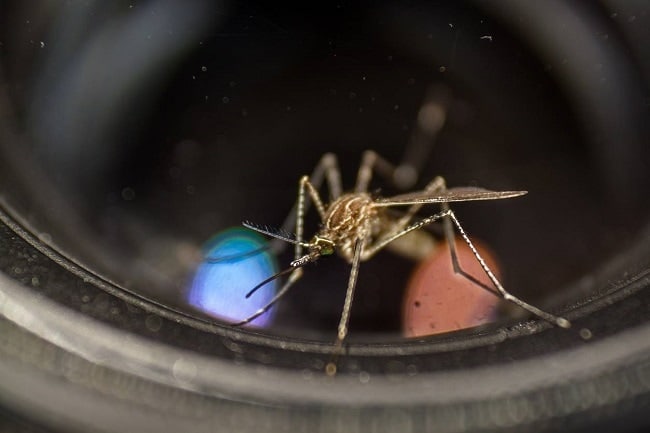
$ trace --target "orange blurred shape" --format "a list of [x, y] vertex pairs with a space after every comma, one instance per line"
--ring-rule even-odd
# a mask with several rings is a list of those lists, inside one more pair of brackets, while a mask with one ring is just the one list
[[[409, 282], [404, 298], [402, 322], [403, 333], [407, 337], [415, 337], [442, 333], [480, 325], [494, 320], [500, 298], [491, 293], [459, 274], [454, 273], [448, 244], [444, 242], [437, 246], [436, 250], [421, 262], [414, 272]], [[464, 271], [491, 288], [492, 284], [468, 246], [461, 238], [456, 238], [456, 246], [459, 263]], [[475, 246], [493, 272], [499, 279], [499, 269], [493, 254], [481, 244], [472, 240]]]

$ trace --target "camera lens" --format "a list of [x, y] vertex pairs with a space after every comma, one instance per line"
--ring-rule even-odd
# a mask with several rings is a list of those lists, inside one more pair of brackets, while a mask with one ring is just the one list
[[[372, 429], [552, 430], [565, 421], [570, 428], [608, 428], [627, 416], [630, 428], [643, 425], [640, 409], [648, 400], [648, 201], [648, 89], [650, 61], [643, 33], [648, 23], [642, 7], [614, 1], [591, 4], [492, 2], [408, 2], [288, 4], [155, 0], [105, 3], [6, 2], [0, 9], [0, 174], [2, 269], [0, 309], [5, 340], [2, 397], [9, 419], [56, 428], [113, 430], [98, 422], [115, 416], [149, 430], [209, 426], [219, 414], [223, 429]], [[382, 251], [360, 265], [347, 339], [336, 359], [338, 374], [328, 379], [322, 371], [331, 359], [350, 275], [350, 264], [334, 253], [302, 268], [303, 275], [272, 308], [243, 328], [231, 326], [269, 304], [285, 283], [295, 256], [295, 217], [301, 176], [310, 176], [325, 155], [336, 155], [343, 191], [354, 190], [365, 150], [372, 150], [399, 169], [389, 181], [378, 168], [367, 189], [373, 200], [424, 189], [438, 175], [449, 187], [468, 186], [500, 191], [529, 191], [525, 196], [505, 200], [451, 203], [469, 238], [494, 257], [488, 261], [505, 287], [520, 299], [572, 320], [572, 329], [560, 329], [495, 298], [491, 322], [450, 333], [433, 330], [405, 338], [403, 304], [413, 292], [422, 256], [410, 237], [403, 251]], [[315, 202], [305, 212], [303, 244], [311, 241], [323, 222]], [[443, 248], [444, 228], [432, 224], [422, 241]], [[241, 226], [242, 222], [278, 235], [276, 241]], [[457, 320], [435, 291], [441, 314]], [[326, 177], [319, 191], [326, 205], [330, 200]], [[417, 214], [420, 219], [440, 211], [426, 206]], [[169, 424], [160, 424], [155, 415], [169, 410]], [[86, 404], [87, 413], [72, 411], [73, 404]], [[134, 415], [125, 402], [147, 410]]]

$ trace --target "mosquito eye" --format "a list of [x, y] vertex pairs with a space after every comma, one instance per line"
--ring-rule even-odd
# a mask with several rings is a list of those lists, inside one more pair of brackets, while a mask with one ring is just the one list
[[[255, 233], [245, 229], [233, 228], [222, 232], [208, 241], [205, 246], [205, 259], [196, 270], [187, 295], [188, 302], [195, 307], [211, 315], [231, 321], [238, 321], [249, 317], [272, 299], [277, 290], [278, 281], [272, 281], [262, 287], [249, 299], [245, 299], [246, 293], [257, 284], [277, 272], [277, 263], [273, 255], [268, 253], [266, 241]], [[250, 323], [265, 328], [272, 322], [272, 309]]]
[[321, 250], [321, 254], [324, 255], [331, 255], [334, 253], [334, 249], [333, 245], [329, 243], [325, 243], [322, 248]]
[[319, 248], [319, 253], [322, 255], [332, 255], [335, 251], [333, 242], [327, 239], [321, 238], [317, 236], [316, 236], [312, 242], [314, 242]]

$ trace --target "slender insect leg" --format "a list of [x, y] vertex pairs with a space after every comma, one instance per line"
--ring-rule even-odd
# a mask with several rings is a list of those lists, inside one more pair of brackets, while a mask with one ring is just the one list
[[364, 236], [357, 240], [355, 247], [355, 252], [352, 263], [343, 309], [338, 328], [337, 337], [335, 344], [331, 361], [326, 366], [326, 372], [329, 376], [336, 374], [336, 361], [341, 352], [343, 344], [348, 332], [348, 327], [352, 302], [354, 295], [361, 260], [361, 256], [366, 243], [366, 237]]
[[[305, 193], [306, 185], [309, 181], [306, 175], [299, 181], [298, 197], [296, 207], [296, 240], [299, 242], [295, 244], [294, 251], [294, 260], [298, 259], [302, 254], [303, 229], [304, 225], [305, 201]], [[300, 268], [296, 268], [291, 273], [285, 283], [275, 296], [267, 304], [245, 319], [232, 325], [235, 326], [241, 326], [246, 324], [263, 314], [275, 304], [280, 298], [286, 294], [291, 286], [302, 276], [303, 270]], [[261, 283], [269, 282], [277, 276], [282, 274], [275, 274], [277, 275]], [[258, 285], [253, 290], [257, 289]], [[318, 197], [316, 198], [320, 201]]]
[[307, 190], [314, 199], [315, 205], [321, 217], [324, 213], [324, 206], [313, 186], [309, 181], [308, 176], [303, 176], [299, 182], [299, 188], [297, 204], [297, 213], [295, 229], [296, 231], [296, 239], [298, 242], [295, 246], [294, 260], [296, 260], [302, 256], [302, 245], [304, 233], [304, 215], [305, 215], [308, 202], [305, 192]]
[[[457, 255], [453, 222], [451, 218], [446, 218], [442, 221], [443, 227], [443, 231], [449, 248], [453, 271], [467, 279], [476, 285], [496, 295], [500, 294], [495, 289], [487, 285], [462, 269]], [[441, 203], [441, 208], [443, 212], [452, 212], [448, 203]], [[446, 186], [443, 178], [441, 187], [439, 191], [442, 192], [446, 190]]]
[[[400, 219], [395, 222], [393, 229], [390, 233], [395, 233], [400, 231], [407, 227], [417, 212], [422, 208], [423, 204], [415, 204], [411, 206], [406, 212]], [[432, 194], [438, 192], [444, 191], [446, 188], [445, 180], [441, 176], [437, 176], [425, 187], [424, 191]]]
[[379, 240], [369, 247], [365, 249], [364, 253], [362, 256], [362, 260], [366, 261], [393, 241], [413, 231], [421, 228], [438, 220], [448, 216], [448, 213], [443, 211], [425, 218], [416, 222], [400, 231]]
[[[456, 240], [454, 232], [453, 222], [450, 217], [443, 220], [443, 230], [448, 247], [450, 252], [450, 256], [454, 273], [460, 275], [469, 280], [474, 284], [496, 295], [500, 295], [500, 292], [479, 280], [475, 277], [464, 270], [461, 266], [458, 256], [456, 246]], [[452, 213], [448, 203], [443, 203], [441, 207], [444, 212]]]
[[[329, 200], [332, 201], [338, 199], [342, 193], [342, 186], [341, 175], [336, 156], [332, 153], [325, 153], [318, 164], [323, 166], [328, 184], [329, 194]], [[322, 181], [316, 183], [313, 178], [313, 173], [310, 179], [311, 183], [318, 188], [319, 188]]]
[[373, 172], [376, 172], [390, 182], [394, 184], [394, 175], [396, 171], [396, 167], [372, 150], [368, 150], [364, 152], [357, 176], [355, 188], [355, 192], [367, 192], [369, 184], [372, 178]]
[[[322, 217], [324, 213], [324, 206], [317, 191], [310, 181], [308, 177], [304, 175], [299, 182], [298, 196], [296, 208], [296, 238], [297, 242], [294, 249], [294, 260], [298, 260], [302, 255], [303, 246], [302, 246], [304, 230], [304, 218], [306, 207], [307, 195], [310, 196]], [[264, 313], [276, 303], [281, 297], [285, 295], [291, 286], [302, 277], [303, 272], [302, 268], [296, 268], [291, 273], [289, 277], [283, 286], [271, 300], [271, 301], [257, 311], [249, 317], [235, 324], [235, 326], [240, 326], [250, 322]]]
[[[322, 156], [309, 178], [313, 190], [318, 190], [326, 179], [331, 200], [338, 198], [342, 193], [342, 185], [340, 171], [335, 154], [327, 153]], [[285, 231], [290, 231], [295, 227], [297, 220], [298, 206], [297, 202], [292, 208], [281, 227]], [[271, 243], [271, 249], [276, 255], [281, 253], [286, 248], [287, 244], [280, 240], [273, 240]], [[307, 197], [303, 206], [303, 213], [306, 213], [311, 203]]]
[[[324, 218], [325, 211], [324, 206], [316, 189], [312, 184], [307, 176], [303, 176], [299, 183], [299, 187], [297, 203], [296, 222], [295, 231], [296, 229], [296, 240], [299, 241], [295, 244], [294, 255], [294, 260], [298, 260], [302, 255], [303, 247], [302, 243], [304, 234], [304, 218], [306, 211], [307, 194], [305, 193], [307, 190], [309, 196], [314, 203], [321, 217]], [[289, 278], [288, 282], [299, 277], [302, 273], [302, 269], [298, 268], [294, 270]], [[298, 277], [293, 276], [298, 274]]]
[[[340, 174], [334, 154], [326, 154], [321, 159], [312, 176], [316, 177], [317, 185], [313, 184], [308, 176], [304, 176], [299, 180], [299, 185], [297, 202], [295, 206], [295, 212], [296, 218], [295, 222], [296, 238], [298, 242], [295, 246], [294, 261], [302, 256], [302, 246], [304, 231], [304, 217], [310, 203], [310, 198], [313, 202], [322, 220], [325, 218], [325, 207], [321, 199], [317, 190], [323, 179], [322, 171], [329, 173], [328, 178], [330, 193], [333, 187], [335, 190], [340, 188]], [[289, 219], [294, 212], [292, 209]], [[308, 195], [304, 193], [307, 191]]]
[[[446, 209], [441, 212], [421, 220], [409, 226], [402, 231], [380, 241], [367, 250], [363, 258], [364, 260], [370, 257], [394, 240], [408, 233], [446, 217], [450, 219], [458, 230], [461, 236], [470, 249], [484, 271], [494, 285], [498, 292], [504, 299], [521, 307], [539, 317], [547, 321], [563, 328], [567, 328], [571, 326], [570, 322], [567, 319], [553, 315], [544, 311], [525, 302], [511, 294], [503, 287], [477, 250], [460, 224], [454, 213], [451, 209]], [[469, 278], [473, 282], [477, 282], [474, 278], [460, 269], [460, 273], [464, 276]], [[453, 232], [449, 244], [451, 245], [454, 239]], [[485, 287], [482, 283], [478, 282], [480, 287]]]
[[[374, 170], [375, 171], [390, 182], [396, 185], [396, 176], [401, 166], [396, 167], [392, 164], [384, 159], [371, 149], [364, 152], [358, 174], [355, 190], [357, 192], [363, 192], [367, 191]], [[413, 204], [398, 220], [394, 222], [393, 226], [385, 237], [393, 239], [393, 235], [403, 230], [412, 220], [415, 215], [421, 208], [424, 204]], [[446, 186], [444, 178], [437, 176], [425, 187], [424, 191], [432, 193], [445, 190]], [[365, 260], [372, 255], [365, 254], [363, 259]], [[381, 248], [377, 249], [372, 248], [375, 254]], [[379, 243], [384, 244], [382, 239], [379, 239]]]
[[[311, 198], [322, 217], [324, 217], [324, 206], [316, 189], [312, 184], [307, 176], [300, 178], [296, 208], [296, 219], [295, 226], [297, 242], [294, 249], [294, 260], [299, 259], [302, 255], [303, 248], [304, 222], [304, 217], [306, 210], [307, 196]], [[296, 268], [291, 273], [283, 286], [271, 300], [271, 301], [257, 311], [249, 317], [235, 324], [235, 326], [240, 326], [250, 322], [264, 313], [276, 303], [281, 297], [285, 295], [292, 285], [302, 277], [303, 272], [302, 268]]]
[[[485, 286], [477, 280], [473, 279], [473, 277], [462, 270], [457, 256], [454, 232], [452, 220], [446, 217], [443, 221], [443, 231], [449, 247], [454, 272], [463, 275], [477, 284]], [[441, 203], [441, 210], [444, 212], [452, 212], [448, 203]], [[443, 192], [447, 189], [444, 179], [440, 178], [441, 180], [438, 191]]]
[[398, 166], [394, 175], [394, 180], [397, 187], [404, 190], [409, 189], [416, 183], [419, 173], [437, 141], [438, 135], [446, 123], [448, 108], [451, 102], [451, 91], [447, 86], [438, 84], [429, 86], [426, 91], [424, 100], [418, 111], [417, 119], [408, 143], [405, 149], [402, 160]]
[[[485, 284], [473, 276], [462, 269], [457, 256], [453, 224], [449, 218], [444, 218], [442, 222], [444, 234], [447, 241], [454, 272], [464, 277], [480, 287], [497, 295], [499, 294], [495, 289]], [[411, 206], [405, 214], [395, 224], [395, 230], [389, 233], [390, 240], [389, 242], [401, 236], [395, 236], [393, 235], [404, 229], [414, 216], [421, 208], [424, 204], [416, 204]], [[446, 191], [446, 182], [443, 177], [437, 176], [425, 187], [424, 191], [431, 193], [442, 192]], [[449, 212], [450, 208], [448, 203], [441, 203], [441, 210], [444, 212]], [[372, 248], [372, 255], [382, 248]], [[380, 245], [386, 245], [383, 239], [379, 239]], [[364, 256], [364, 260], [368, 258]]]
[[[406, 227], [410, 224], [413, 218], [423, 205], [419, 203], [411, 205], [408, 209], [397, 221], [393, 222], [391, 229], [382, 237], [378, 239], [368, 249], [364, 254], [362, 258], [363, 260], [367, 260], [382, 249], [392, 241], [402, 236], [407, 233], [402, 233]], [[425, 187], [424, 191], [431, 193], [435, 193], [446, 189], [444, 178], [437, 176]]]
[[[451, 209], [442, 211], [453, 223], [461, 236], [470, 249], [484, 271], [496, 288], [501, 296], [507, 301], [511, 302], [517, 305], [535, 315], [551, 323], [563, 328], [569, 328], [572, 324], [566, 319], [549, 313], [529, 304], [510, 293], [503, 287], [477, 250], [460, 224], [455, 214]], [[448, 238], [450, 246], [453, 242], [454, 237], [452, 232], [451, 239]], [[462, 272], [461, 273], [466, 276], [466, 273]]]

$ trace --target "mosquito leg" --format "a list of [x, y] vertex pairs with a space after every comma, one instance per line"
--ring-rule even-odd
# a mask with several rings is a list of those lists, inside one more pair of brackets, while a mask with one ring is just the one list
[[366, 261], [393, 241], [411, 232], [448, 216], [447, 212], [444, 211], [439, 213], [432, 215], [414, 223], [400, 231], [385, 237], [379, 240], [372, 245], [366, 248], [362, 256], [362, 260]]
[[[461, 269], [457, 256], [453, 226], [450, 218], [445, 218], [443, 221], [443, 231], [449, 247], [454, 272], [464, 275], [467, 278], [478, 284], [486, 288], [488, 287], [476, 280], [470, 275], [466, 273]], [[447, 190], [445, 181], [442, 177], [438, 177], [431, 183], [438, 181], [438, 187], [437, 192], [443, 192]], [[449, 203], [441, 203], [441, 210], [445, 213], [450, 213], [451, 211]]]
[[[308, 192], [320, 213], [324, 212], [323, 208], [323, 204], [317, 192], [307, 176], [304, 176], [299, 183], [298, 195], [296, 207], [296, 238], [297, 242], [294, 249], [294, 260], [299, 259], [302, 255], [303, 244], [302, 246], [304, 227], [304, 217], [306, 209], [306, 191]], [[263, 314], [275, 304], [280, 298], [284, 296], [297, 280], [302, 276], [303, 271], [301, 268], [297, 268], [292, 271], [284, 285], [268, 303], [246, 319], [236, 323], [232, 326], [241, 326], [250, 322]]]
[[[331, 153], [325, 153], [322, 157], [312, 173], [308, 178], [314, 190], [319, 190], [325, 179], [327, 182], [330, 198], [330, 200], [336, 200], [342, 193], [342, 184], [340, 171], [337, 160], [335, 155]], [[282, 229], [289, 230], [294, 224], [290, 215], [282, 226]], [[296, 209], [294, 208], [291, 213], [295, 215]], [[307, 207], [310, 205], [307, 202]]]
[[[400, 233], [410, 224], [417, 213], [422, 207], [423, 203], [418, 203], [410, 206], [398, 219], [391, 222], [391, 225], [385, 233], [373, 243], [382, 247], [370, 246], [369, 250], [374, 254], [380, 250], [385, 244], [384, 240], [389, 239], [393, 240], [402, 236], [395, 237], [396, 234]], [[445, 182], [443, 178], [438, 176], [431, 181], [422, 191], [432, 194], [446, 190]], [[393, 243], [389, 245], [389, 249], [398, 254], [404, 255], [403, 246], [394, 247], [398, 244]], [[426, 235], [427, 239], [430, 244], [429, 248], [436, 247], [437, 241], [431, 236]], [[365, 255], [364, 260], [368, 259], [371, 255]]]
[[[411, 221], [417, 212], [422, 208], [423, 204], [415, 204], [410, 206], [404, 215], [400, 219], [395, 222], [393, 229], [390, 233], [396, 233], [402, 231]], [[445, 180], [441, 176], [437, 176], [425, 187], [424, 191], [428, 193], [435, 194], [433, 193], [444, 191], [446, 188]]]
[[[487, 285], [462, 269], [459, 262], [456, 247], [454, 229], [452, 220], [446, 217], [443, 221], [443, 232], [449, 248], [452, 265], [454, 273], [459, 274], [482, 288], [495, 294], [498, 294], [493, 288]], [[443, 212], [451, 213], [449, 203], [441, 203], [441, 208]], [[443, 179], [442, 185], [439, 191], [446, 191], [446, 186]]]
[[410, 189], [416, 183], [418, 175], [436, 143], [440, 132], [446, 123], [448, 109], [452, 97], [450, 89], [444, 85], [432, 85], [427, 88], [424, 100], [418, 111], [417, 118], [401, 162], [397, 167], [394, 177], [396, 186], [403, 190]]
[[376, 172], [390, 182], [394, 184], [394, 177], [396, 170], [395, 166], [380, 156], [375, 152], [371, 150], [368, 150], [364, 152], [357, 176], [355, 188], [355, 192], [367, 192], [369, 184], [372, 178], [373, 172]]
[[[458, 230], [461, 236], [470, 249], [484, 271], [494, 285], [498, 292], [504, 299], [521, 307], [539, 317], [547, 321], [563, 328], [567, 328], [571, 326], [570, 322], [566, 319], [561, 317], [555, 316], [525, 302], [511, 294], [503, 287], [477, 250], [460, 224], [454, 213], [451, 209], [446, 209], [441, 212], [421, 220], [413, 224], [401, 231], [376, 243], [365, 251], [362, 259], [366, 260], [371, 257], [392, 241], [414, 230], [416, 230], [443, 218], [447, 218], [451, 220]], [[495, 292], [483, 284], [463, 271], [459, 268], [461, 274], [482, 287], [493, 292]], [[453, 232], [449, 244], [453, 245]]]
[[[332, 200], [338, 198], [342, 193], [342, 185], [340, 171], [337, 160], [335, 155], [331, 153], [324, 154], [308, 179], [313, 191], [318, 191], [325, 180], [327, 182], [330, 198]], [[298, 206], [296, 202], [287, 216], [281, 227], [285, 231], [290, 231], [295, 228], [297, 222]], [[281, 253], [286, 248], [287, 244], [280, 240], [273, 240], [271, 243], [271, 249], [276, 255]], [[306, 198], [303, 207], [303, 216], [306, 212], [311, 204], [309, 198]]]
[[[374, 170], [375, 171], [392, 183], [396, 185], [396, 177], [401, 166], [396, 167], [381, 157], [375, 151], [367, 150], [363, 155], [357, 178], [355, 192], [363, 192], [367, 191]], [[421, 208], [424, 204], [413, 204], [400, 219], [396, 221], [387, 235], [389, 237], [403, 230], [412, 220], [415, 215]], [[446, 190], [446, 186], [444, 178], [438, 176], [431, 181], [423, 190], [430, 193]]]
[[448, 89], [437, 86], [429, 88], [423, 104], [419, 110], [416, 129], [412, 135], [401, 163], [397, 166], [388, 162], [373, 151], [366, 151], [363, 156], [358, 175], [355, 192], [367, 192], [370, 181], [374, 170], [396, 187], [403, 190], [410, 188], [415, 184], [419, 176], [419, 172], [431, 149], [439, 132], [445, 124], [447, 109], [450, 98]]
[[303, 176], [299, 182], [299, 190], [298, 192], [296, 226], [296, 240], [298, 241], [295, 245], [295, 249], [294, 260], [298, 260], [302, 255], [304, 231], [304, 217], [306, 212], [306, 208], [308, 204], [308, 198], [311, 198], [322, 220], [324, 220], [326, 211], [325, 207], [316, 188], [312, 184], [307, 176]]
[[[328, 183], [329, 195], [330, 202], [337, 199], [342, 195], [342, 186], [341, 175], [336, 156], [332, 153], [326, 153], [321, 159], [320, 165], [321, 163], [325, 171], [325, 175]], [[320, 187], [320, 183], [316, 183], [311, 179], [311, 183]]]
[[[393, 241], [409, 233], [444, 217], [444, 213], [437, 214], [424, 219], [412, 225], [407, 227], [417, 212], [422, 208], [423, 204], [413, 204], [401, 218], [394, 223], [392, 229], [384, 237], [379, 239], [372, 245], [364, 251], [363, 260], [367, 260], [376, 254]], [[434, 193], [438, 191], [443, 191], [447, 188], [445, 180], [442, 176], [437, 176], [423, 189], [427, 192]]]
[[365, 236], [357, 240], [355, 247], [355, 252], [352, 263], [343, 309], [338, 328], [337, 337], [335, 344], [331, 361], [326, 366], [326, 373], [331, 376], [336, 373], [336, 361], [342, 350], [343, 344], [348, 332], [348, 326], [350, 315], [351, 307], [353, 299], [362, 255], [366, 242]]
[[[498, 280], [469, 238], [451, 209], [447, 208], [443, 212], [453, 223], [461, 236], [470, 249], [482, 268], [497, 290], [504, 299], [517, 305], [535, 315], [551, 323], [563, 328], [569, 328], [572, 324], [565, 318], [553, 315], [523, 301], [507, 291]], [[455, 264], [461, 272], [460, 273], [467, 277], [467, 273], [461, 271], [454, 248], [452, 251], [452, 261], [455, 255]], [[452, 232], [450, 240], [448, 236], [449, 245], [454, 244], [454, 237]], [[471, 281], [476, 282], [474, 278], [470, 278]], [[478, 285], [484, 286], [482, 283]]]
[[305, 176], [300, 180], [299, 189], [297, 204], [296, 223], [295, 221], [296, 238], [298, 242], [295, 246], [294, 251], [294, 260], [298, 259], [302, 254], [302, 247], [299, 243], [303, 241], [304, 231], [304, 216], [306, 211], [305, 196], [305, 185], [308, 181]]
[[[304, 226], [304, 217], [308, 202], [308, 196], [313, 201], [318, 211], [322, 218], [324, 217], [325, 209], [321, 199], [316, 189], [310, 181], [308, 177], [305, 176], [300, 179], [299, 185], [297, 202], [295, 208], [296, 217], [295, 222], [296, 238], [297, 242], [294, 249], [294, 260], [298, 260], [302, 256], [303, 248]], [[303, 272], [301, 268], [296, 268], [291, 273], [288, 279], [272, 300], [253, 314], [240, 322], [234, 324], [234, 326], [240, 326], [248, 323], [263, 314], [277, 302], [291, 287], [302, 275]], [[255, 291], [257, 287], [252, 290]]]
[[[361, 164], [359, 168], [355, 189], [355, 192], [367, 192], [369, 184], [372, 178], [373, 172], [377, 173], [397, 188], [402, 189], [409, 187], [415, 183], [418, 177], [418, 169], [406, 158], [404, 162], [397, 166], [387, 161], [374, 151], [366, 150], [363, 155]], [[427, 188], [431, 187], [438, 179], [437, 177]]]
[[[456, 246], [456, 241], [454, 231], [453, 222], [451, 218], [445, 218], [442, 222], [444, 235], [449, 249], [452, 266], [454, 273], [458, 274], [467, 279], [476, 285], [496, 295], [500, 294], [496, 290], [465, 271], [461, 266], [458, 257]], [[442, 203], [441, 206], [443, 212], [450, 213], [452, 212], [448, 203]]]

